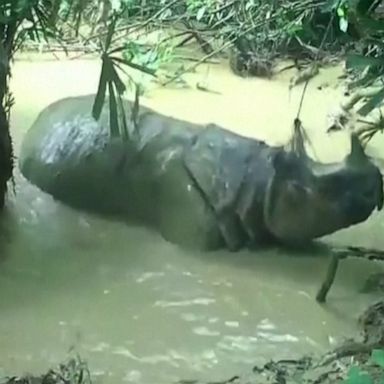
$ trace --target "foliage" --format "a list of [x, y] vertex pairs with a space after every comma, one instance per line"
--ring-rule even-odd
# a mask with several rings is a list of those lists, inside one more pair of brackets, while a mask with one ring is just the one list
[[349, 89], [353, 90], [370, 87], [376, 87], [376, 91], [367, 96], [357, 112], [360, 116], [365, 117], [375, 111], [379, 111], [379, 117], [375, 121], [359, 120], [367, 126], [359, 131], [360, 137], [367, 142], [378, 132], [383, 130], [384, 122], [380, 109], [383, 104], [384, 98], [384, 89], [383, 85], [384, 73], [384, 47], [383, 43], [384, 33], [384, 21], [375, 11], [381, 3], [377, 0], [344, 0], [338, 2], [333, 0], [333, 7], [336, 11], [340, 20], [340, 28], [353, 28], [358, 39], [358, 43], [353, 52], [349, 53], [346, 58], [346, 67], [354, 80], [349, 84]]
[[[111, 132], [113, 136], [129, 136], [127, 125], [121, 118], [125, 112], [121, 110], [120, 98], [126, 90], [126, 85], [118, 74], [127, 66], [154, 76], [163, 64], [175, 57], [174, 48], [181, 47], [193, 39], [199, 44], [205, 54], [201, 61], [232, 46], [238, 54], [246, 53], [263, 60], [273, 61], [277, 57], [285, 56], [319, 58], [324, 52], [338, 54], [344, 45], [353, 41], [357, 30], [361, 31], [360, 24], [356, 22], [357, 17], [370, 15], [369, 8], [375, 0], [273, 0], [269, 1], [255, 0], [103, 0], [96, 2], [89, 0], [51, 0], [50, 19], [57, 29], [55, 37], [61, 36], [61, 40], [68, 44], [75, 39], [85, 46], [90, 47], [102, 57], [102, 67], [97, 99], [93, 110], [95, 118], [99, 115], [108, 90], [109, 96]], [[159, 28], [163, 30], [169, 30], [170, 35], [153, 46], [132, 38]], [[180, 70], [176, 76], [171, 76], [172, 81], [186, 71]], [[137, 85], [130, 76], [128, 86]], [[337, 13], [337, 18], [332, 18], [332, 13]], [[328, 38], [323, 41], [324, 34]]]
[[[272, 61], [277, 57], [287, 56], [297, 58], [303, 57], [318, 59], [330, 53], [338, 55], [357, 42], [362, 46], [373, 43], [377, 47], [382, 45], [379, 35], [374, 43], [371, 36], [367, 37], [363, 32], [365, 23], [372, 28], [376, 25], [372, 16], [377, 6], [377, 0], [275, 0], [268, 1], [258, 0], [180, 0], [171, 1], [147, 0], [102, 0], [98, 3], [82, 0], [55, 0], [57, 14], [55, 18], [62, 35], [67, 35], [63, 31], [68, 28], [84, 44], [92, 45], [99, 44], [100, 37], [104, 37], [111, 31], [109, 27], [113, 24], [111, 47], [114, 52], [123, 55], [119, 59], [107, 60], [108, 53], [103, 50], [96, 49], [103, 57], [103, 76], [109, 73], [109, 78], [117, 80], [116, 62], [142, 70], [155, 76], [161, 65], [174, 56], [173, 49], [180, 47], [192, 40], [197, 41], [205, 55], [202, 60], [233, 46], [240, 54], [246, 52], [259, 59]], [[161, 41], [154, 47], [128, 37], [158, 29], [170, 30], [170, 36]], [[114, 94], [124, 90], [115, 82]], [[110, 89], [105, 80], [100, 83], [103, 89]], [[121, 133], [125, 130], [115, 128], [114, 133]], [[373, 73], [369, 71], [370, 78], [376, 78]]]
[[[124, 40], [126, 33], [145, 26], [146, 28], [171, 27], [177, 29], [176, 37], [185, 37], [180, 46], [195, 38], [206, 54], [210, 53], [215, 42], [221, 41], [223, 46], [228, 41], [232, 41], [247, 45], [258, 54], [266, 55], [268, 51], [291, 52], [297, 54], [300, 50], [311, 56], [322, 38], [331, 11], [327, 0], [275, 0], [266, 2], [262, 0], [194, 0], [160, 1], [148, 0], [144, 2], [140, 0], [120, 0], [114, 1], [104, 0], [98, 9], [94, 5], [85, 6], [83, 0], [84, 21], [89, 24], [103, 20], [104, 24], [108, 16], [108, 11], [122, 9], [118, 27]], [[71, 23], [78, 37], [80, 27], [79, 18], [69, 11], [78, 8], [77, 4], [80, 0], [63, 0], [66, 4], [67, 12], [62, 20]], [[334, 27], [333, 32], [327, 42], [327, 49], [338, 48], [340, 44], [334, 39], [335, 35], [345, 37]], [[87, 42], [97, 38], [97, 34], [93, 35], [96, 26], [92, 25], [87, 29], [90, 34], [87, 38]], [[104, 5], [108, 3], [109, 7]]]
[[1, 384], [25, 384], [29, 383], [42, 384], [91, 384], [92, 382], [88, 366], [79, 356], [70, 358], [53, 369], [51, 369], [46, 373], [40, 376], [33, 376], [17, 377], [7, 378], [4, 382], [2, 379]]
[[13, 162], [13, 153], [11, 137], [9, 131], [10, 110], [14, 102], [12, 95], [9, 89], [9, 81], [11, 74], [11, 64], [15, 53], [20, 47], [26, 37], [33, 40], [38, 39], [41, 37], [48, 38], [52, 33], [49, 13], [51, 2], [50, 0], [2, 0], [0, 3], [0, 206], [4, 206], [4, 195], [7, 188], [7, 181], [12, 178]]
[[[233, 45], [238, 52], [252, 52], [252, 55], [267, 60], [272, 60], [277, 56], [288, 55], [312, 57], [318, 53], [317, 48], [322, 40], [332, 7], [327, 7], [329, 2], [325, 0], [277, 0], [266, 2], [262, 0], [180, 0], [169, 1], [147, 0], [102, 0], [98, 3], [87, 0], [52, 0], [51, 18], [58, 30], [56, 36], [64, 37], [67, 43], [73, 39], [77, 39], [84, 45], [93, 46], [94, 51], [100, 54], [102, 59], [102, 70], [93, 115], [98, 118], [108, 90], [109, 97], [111, 136], [129, 136], [127, 123], [121, 118], [125, 114], [122, 109], [121, 96], [126, 90], [126, 85], [118, 75], [125, 65], [154, 76], [162, 65], [173, 56], [173, 48], [182, 46], [193, 39], [200, 45], [207, 58]], [[153, 47], [128, 37], [148, 32], [159, 27], [176, 31]], [[323, 50], [337, 50], [341, 44], [333, 38], [339, 29], [333, 28], [334, 34], [326, 34], [330, 38], [322, 46]], [[130, 85], [137, 85], [129, 75]], [[179, 75], [170, 78], [175, 80]]]
[[348, 376], [346, 380], [344, 380], [343, 384], [372, 384], [376, 383], [380, 384], [384, 383], [384, 350], [380, 349], [374, 349], [371, 353], [371, 357], [369, 363], [369, 365], [377, 366], [380, 370], [378, 377], [374, 376], [366, 370], [363, 369], [356, 365], [351, 366], [348, 372]]
[[[173, 50], [193, 40], [199, 44], [205, 55], [201, 61], [230, 47], [240, 54], [246, 52], [262, 60], [272, 61], [277, 57], [287, 57], [318, 59], [330, 54], [338, 55], [348, 49], [351, 53], [347, 60], [347, 66], [357, 78], [352, 87], [365, 87], [380, 82], [384, 73], [383, 42], [384, 23], [376, 18], [376, 10], [380, 2], [376, 0], [264, 0], [145, 0], [102, 0], [98, 3], [82, 0], [55, 0], [55, 17], [61, 36], [67, 35], [62, 31], [67, 27], [82, 43], [97, 46], [96, 51], [102, 56], [102, 69], [97, 98], [94, 109], [94, 116], [98, 117], [108, 89], [111, 115], [111, 132], [113, 136], [128, 136], [127, 125], [120, 117], [125, 113], [120, 110], [120, 98], [127, 88], [118, 75], [124, 65], [155, 76], [163, 64], [175, 57]], [[159, 28], [170, 31], [170, 36], [152, 46], [130, 37]], [[384, 99], [384, 89], [368, 99], [358, 112], [363, 116], [380, 107]], [[373, 134], [384, 125], [380, 124], [370, 125], [368, 136]], [[100, 38], [108, 41], [102, 48]], [[184, 71], [180, 71], [170, 79], [175, 79]], [[130, 83], [135, 84], [130, 76]]]

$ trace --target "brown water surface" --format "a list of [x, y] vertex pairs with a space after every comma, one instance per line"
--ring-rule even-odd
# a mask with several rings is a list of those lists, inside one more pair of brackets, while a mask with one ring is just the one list
[[[180, 378], [202, 378], [216, 380], [229, 377], [267, 359], [297, 356], [304, 353], [319, 353], [356, 331], [355, 319], [375, 297], [358, 293], [363, 281], [371, 272], [384, 270], [382, 264], [357, 260], [344, 261], [326, 306], [319, 306], [314, 298], [327, 266], [327, 259], [321, 256], [286, 254], [283, 250], [271, 249], [253, 253], [246, 251], [235, 253], [223, 251], [206, 254], [183, 250], [164, 241], [156, 234], [140, 227], [131, 227], [73, 210], [57, 202], [31, 185], [17, 174], [17, 195], [11, 199], [9, 213], [3, 223], [0, 277], [0, 367], [5, 375], [45, 370], [65, 358], [69, 348], [73, 347], [87, 359], [94, 374], [104, 383], [170, 383]], [[272, 81], [239, 78], [231, 74], [225, 65], [209, 65], [188, 76], [193, 89], [152, 88], [143, 102], [163, 113], [198, 122], [215, 122], [243, 134], [267, 140], [271, 144], [282, 144], [289, 136], [300, 96], [299, 89], [288, 92], [289, 72]], [[17, 148], [38, 112], [49, 103], [63, 97], [95, 92], [100, 68], [98, 60], [69, 61], [39, 60], [16, 61], [12, 85], [16, 101], [12, 123]], [[324, 70], [309, 88], [303, 109], [302, 119], [315, 145], [316, 154], [324, 161], [343, 158], [350, 147], [345, 134], [325, 135], [325, 115], [340, 97], [340, 91], [332, 86], [342, 70], [337, 67]], [[383, 214], [375, 214], [365, 223], [327, 238], [339, 244], [359, 244], [384, 248]], [[195, 88], [196, 81], [202, 83], [221, 94], [202, 92]], [[372, 150], [380, 151], [381, 141], [378, 137]], [[326, 82], [332, 85], [320, 91], [316, 86]]]

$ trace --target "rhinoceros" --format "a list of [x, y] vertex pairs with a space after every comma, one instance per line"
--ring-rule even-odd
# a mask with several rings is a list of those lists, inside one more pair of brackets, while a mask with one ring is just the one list
[[[136, 119], [136, 134], [127, 139], [110, 135], [109, 108], [106, 102], [98, 121], [91, 116], [95, 95], [66, 98], [53, 103], [42, 110], [25, 137], [22, 145], [19, 162], [21, 172], [27, 180], [56, 199], [75, 208], [126, 220], [159, 232], [163, 238], [172, 243], [208, 251], [223, 248], [235, 251], [245, 247], [255, 248], [272, 244], [294, 246], [308, 243], [315, 239], [366, 220], [376, 208], [381, 211], [383, 204], [383, 183], [381, 173], [364, 151], [357, 137], [352, 135], [350, 153], [339, 163], [324, 164], [314, 160], [303, 151], [291, 150], [284, 146], [271, 146], [262, 141], [242, 136], [214, 124], [200, 125], [163, 115], [142, 105]], [[124, 99], [125, 111], [129, 110], [133, 103]]]

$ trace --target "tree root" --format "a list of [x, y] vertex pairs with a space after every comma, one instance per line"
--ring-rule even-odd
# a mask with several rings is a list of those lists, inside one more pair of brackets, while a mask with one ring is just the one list
[[371, 248], [360, 247], [354, 246], [348, 246], [346, 247], [335, 247], [331, 249], [332, 254], [336, 255], [341, 259], [348, 257], [364, 258], [368, 260], [384, 261], [384, 251], [379, 250]]
[[342, 110], [346, 111], [350, 111], [356, 104], [364, 98], [369, 97], [371, 97], [377, 95], [381, 90], [382, 92], [382, 87], [376, 87], [378, 86], [374, 87], [371, 87], [363, 89], [360, 89], [354, 93], [344, 102], [341, 105]]
[[339, 263], [340, 259], [338, 255], [334, 254], [331, 256], [331, 260], [329, 264], [325, 279], [321, 286], [321, 287], [316, 296], [316, 300], [321, 303], [323, 303], [326, 301], [326, 297], [334, 281]]
[[368, 344], [361, 342], [350, 341], [332, 351], [332, 352], [325, 355], [318, 364], [317, 366], [323, 366], [328, 365], [337, 360], [348, 357], [353, 357], [358, 355], [362, 355], [369, 354], [373, 349], [380, 348], [380, 343], [370, 343]]
[[330, 290], [335, 279], [340, 260], [349, 257], [354, 257], [363, 258], [369, 260], [378, 261], [384, 261], [384, 251], [373, 249], [361, 247], [354, 247], [350, 246], [348, 247], [337, 247], [330, 249], [331, 255], [331, 259], [327, 271], [325, 278], [316, 296], [316, 300], [320, 303], [325, 303], [328, 294]]
[[306, 68], [300, 71], [294, 76], [292, 77], [290, 81], [289, 90], [296, 86], [306, 82], [310, 80], [319, 74], [319, 66], [317, 62], [311, 64]]
[[[347, 129], [348, 130], [355, 130], [360, 138], [367, 130], [377, 130], [380, 125], [380, 120], [376, 121], [365, 121], [357, 119], [357, 112], [353, 109], [359, 102], [366, 98], [373, 97], [382, 91], [382, 87], [377, 86], [373, 86], [364, 89], [360, 89], [355, 92], [344, 101], [333, 111], [329, 115], [330, 122], [327, 131], [328, 132]], [[363, 124], [363, 125], [355, 129], [354, 128], [357, 122]]]

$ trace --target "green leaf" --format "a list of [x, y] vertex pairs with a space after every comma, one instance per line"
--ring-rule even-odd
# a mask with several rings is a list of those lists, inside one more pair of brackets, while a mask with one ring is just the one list
[[341, 2], [340, 0], [328, 0], [322, 7], [322, 11], [325, 12], [330, 12], [339, 7]]
[[133, 122], [136, 131], [137, 128], [137, 125], [139, 113], [140, 104], [139, 106], [140, 90], [140, 86], [137, 84], [136, 83], [135, 90], [135, 98], [134, 103], [132, 107], [131, 115], [131, 119]]
[[345, 11], [343, 7], [338, 7], [337, 10], [337, 15], [341, 18], [345, 18], [346, 14], [345, 16]]
[[379, 19], [379, 20], [368, 17], [364, 17], [362, 16], [360, 17], [359, 18], [359, 24], [369, 32], [372, 33], [384, 32], [384, 21]]
[[110, 108], [109, 112], [110, 116], [110, 128], [111, 136], [114, 137], [118, 137], [119, 135], [118, 113], [115, 92], [113, 85], [112, 81], [108, 82], [109, 96], [109, 104]]
[[94, 119], [98, 120], [101, 114], [104, 105], [105, 99], [106, 90], [108, 81], [108, 76], [105, 58], [103, 58], [102, 62], [102, 66], [97, 93], [95, 97], [95, 101], [94, 102], [92, 111], [92, 115]]
[[245, 6], [245, 10], [248, 11], [255, 5], [254, 2], [254, 0], [248, 0]]
[[199, 9], [197, 12], [196, 17], [197, 21], [200, 21], [203, 17], [205, 13], [206, 9], [206, 6], [204, 6], [200, 8]]
[[367, 87], [373, 85], [377, 79], [377, 75], [376, 74], [369, 71], [367, 71], [363, 77], [355, 81], [350, 85], [351, 89], [355, 89], [361, 87]]
[[346, 66], [347, 68], [358, 69], [363, 69], [368, 66], [383, 66], [384, 64], [384, 59], [382, 58], [368, 57], [360, 55], [352, 54], [351, 54], [347, 56], [346, 61]]
[[374, 349], [371, 354], [371, 357], [372, 361], [381, 367], [384, 368], [384, 350], [378, 349]]
[[140, 71], [153, 76], [156, 76], [156, 71], [150, 69], [144, 66], [137, 64], [134, 63], [128, 60], [123, 59], [118, 57], [112, 57], [113, 60], [121, 63]]
[[119, 76], [112, 60], [112, 59], [107, 58], [110, 60], [108, 62], [110, 74], [110, 80], [114, 83], [117, 90], [120, 95], [121, 95], [125, 92], [126, 88], [125, 84], [124, 83]]
[[348, 374], [348, 378], [346, 382], [349, 384], [373, 384], [373, 380], [372, 379], [366, 372], [362, 371], [359, 367], [355, 366], [352, 366], [349, 371]]
[[345, 17], [341, 17], [339, 20], [339, 27], [342, 32], [346, 33], [348, 29], [348, 21]]
[[374, 96], [369, 99], [367, 103], [366, 103], [358, 110], [358, 114], [365, 116], [371, 112], [374, 109], [380, 105], [384, 98], [384, 88]]
[[129, 139], [129, 132], [127, 122], [126, 115], [125, 111], [122, 97], [118, 96], [117, 101], [118, 99], [118, 106], [121, 112], [122, 119], [122, 135], [125, 140]]
[[111, 22], [108, 27], [108, 31], [105, 44], [105, 51], [108, 51], [111, 44], [112, 38], [115, 31], [115, 27], [117, 19], [116, 17], [113, 17]]
[[117, 47], [116, 47], [108, 51], [109, 55], [116, 53], [123, 52], [123, 53], [127, 51], [130, 53], [131, 53], [127, 48], [127, 46], [126, 45], [122, 45]]

